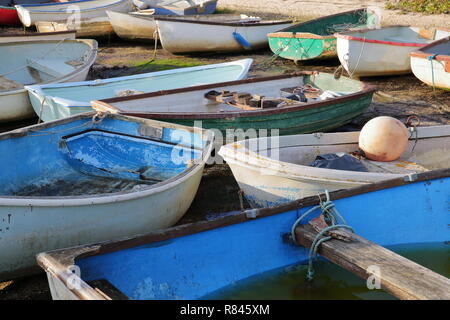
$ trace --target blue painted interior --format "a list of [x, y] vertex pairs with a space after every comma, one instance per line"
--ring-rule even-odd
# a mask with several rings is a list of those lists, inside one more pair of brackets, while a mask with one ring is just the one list
[[[32, 186], [48, 185], [58, 180], [69, 181], [84, 179], [88, 176], [100, 176], [141, 181], [143, 177], [164, 180], [174, 176], [186, 169], [186, 161], [201, 157], [201, 150], [190, 148], [188, 138], [193, 137], [193, 133], [182, 130], [167, 128], [163, 129], [161, 140], [152, 140], [140, 134], [140, 123], [111, 118], [107, 118], [95, 125], [89, 117], [66, 123], [55, 123], [51, 128], [44, 128], [37, 126], [25, 136], [13, 138], [0, 139], [0, 164], [3, 168], [0, 172], [0, 195], [7, 196], [15, 195], [25, 188]], [[196, 135], [192, 142], [194, 148], [203, 144], [202, 138]], [[181, 155], [173, 159], [172, 154]]]
[[[260, 273], [290, 265], [307, 262], [307, 249], [296, 247], [282, 240], [283, 235], [289, 233], [292, 225], [300, 215], [311, 208], [307, 207], [208, 231], [132, 248], [107, 254], [84, 258], [76, 262], [81, 268], [81, 276], [86, 281], [103, 278], [108, 280], [131, 299], [200, 299], [207, 294], [238, 281]], [[442, 242], [450, 240], [450, 215], [448, 214], [450, 205], [450, 177], [424, 182], [420, 182], [350, 197], [334, 201], [337, 209], [358, 234], [382, 246], [402, 244]]]

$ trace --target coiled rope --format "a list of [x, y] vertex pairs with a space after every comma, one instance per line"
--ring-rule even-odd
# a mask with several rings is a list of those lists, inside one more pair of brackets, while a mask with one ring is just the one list
[[320, 209], [324, 216], [325, 220], [329, 226], [323, 229], [318, 233], [313, 242], [310, 248], [309, 253], [309, 257], [308, 268], [306, 278], [308, 281], [312, 281], [314, 276], [314, 268], [313, 264], [314, 260], [317, 260], [317, 252], [319, 248], [322, 243], [329, 240], [334, 237], [325, 234], [330, 231], [342, 228], [346, 229], [354, 233], [354, 230], [347, 224], [345, 220], [338, 211], [335, 207], [334, 203], [330, 200], [329, 193], [326, 189], [325, 193], [326, 197], [326, 201], [323, 202], [319, 195], [320, 204], [310, 209], [298, 218], [293, 225], [291, 229], [291, 236], [295, 244], [298, 244], [295, 234], [295, 229], [307, 216]]

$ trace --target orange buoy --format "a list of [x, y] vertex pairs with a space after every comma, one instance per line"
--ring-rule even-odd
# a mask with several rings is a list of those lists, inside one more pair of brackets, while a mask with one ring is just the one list
[[359, 148], [364, 152], [366, 157], [371, 160], [387, 162], [396, 160], [402, 155], [408, 145], [409, 132], [405, 125], [400, 121], [394, 118], [386, 116], [381, 116], [370, 120], [365, 124], [360, 133], [359, 140]]

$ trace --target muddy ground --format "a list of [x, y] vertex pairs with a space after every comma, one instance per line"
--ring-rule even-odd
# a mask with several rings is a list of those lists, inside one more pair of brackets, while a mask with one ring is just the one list
[[[109, 39], [104, 39], [99, 42], [98, 58], [89, 75], [89, 79], [114, 77], [161, 70], [175, 67], [216, 63], [251, 57], [255, 60], [249, 73], [250, 77], [288, 73], [303, 70], [314, 70], [333, 73], [339, 66], [339, 60], [304, 63], [296, 65], [291, 61], [278, 58], [274, 58], [270, 50], [265, 50], [235, 54], [228, 54], [185, 56], [175, 56], [165, 52], [159, 47], [154, 51], [154, 44], [126, 43], [114, 37]], [[363, 80], [377, 87], [378, 91], [371, 106], [365, 113], [337, 131], [359, 130], [370, 118], [381, 115], [389, 115], [404, 121], [411, 115], [418, 115], [422, 125], [450, 124], [450, 92], [440, 90], [436, 90], [422, 83], [412, 75], [404, 76], [369, 78]], [[203, 179], [196, 197], [190, 209], [180, 223], [186, 223], [202, 219], [207, 219], [218, 213], [225, 213], [240, 210], [240, 203], [238, 195], [238, 187], [228, 167], [226, 164], [210, 166], [205, 169]], [[43, 274], [23, 279], [0, 283], [0, 300], [21, 299], [51, 299], [45, 275]], [[0, 126], [0, 131], [5, 131], [36, 123], [37, 118]], [[21, 29], [12, 30], [7, 31], [21, 31]]]

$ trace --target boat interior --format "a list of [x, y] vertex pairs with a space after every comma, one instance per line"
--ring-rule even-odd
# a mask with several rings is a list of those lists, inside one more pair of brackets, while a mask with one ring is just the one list
[[447, 40], [442, 42], [427, 46], [427, 48], [423, 48], [419, 50], [419, 51], [427, 53], [434, 54], [450, 56], [450, 38]]
[[347, 35], [358, 37], [366, 39], [386, 41], [396, 42], [403, 43], [413, 43], [426, 44], [450, 35], [450, 30], [438, 29], [434, 28], [426, 29], [416, 27], [400, 26], [395, 26], [393, 27], [389, 27], [378, 29], [365, 30], [360, 32], [356, 31], [345, 33]]
[[[390, 174], [403, 174], [418, 173], [450, 167], [450, 126], [442, 126], [442, 131], [434, 136], [430, 135], [422, 138], [416, 138], [415, 133], [411, 134], [408, 146], [399, 159], [394, 161], [386, 162], [374, 161], [366, 158], [359, 153], [358, 142], [358, 136], [354, 135], [353, 142], [349, 141], [346, 143], [331, 143], [320, 144], [317, 138], [317, 144], [300, 145], [299, 141], [295, 142], [295, 136], [287, 137], [289, 139], [282, 142], [282, 146], [279, 150], [279, 153], [270, 151], [270, 147], [265, 150], [259, 150], [259, 154], [264, 154], [270, 158], [284, 162], [304, 166], [310, 166], [317, 156], [322, 155], [335, 153], [339, 154], [344, 153], [352, 156], [360, 161], [366, 168], [368, 172]], [[420, 135], [421, 128], [417, 127], [418, 133]], [[345, 133], [347, 136], [351, 133]]]
[[[286, 107], [291, 105], [308, 104], [342, 96], [363, 90], [362, 83], [342, 77], [338, 82], [330, 75], [320, 73], [314, 76], [295, 76], [274, 80], [244, 83], [219, 87], [196, 90], [188, 90], [184, 92], [153, 96], [149, 98], [138, 96], [132, 99], [115, 100], [110, 102], [106, 99], [105, 103], [109, 103], [112, 111], [117, 110], [124, 113], [133, 112], [155, 112], [168, 113], [172, 112], [199, 113], [208, 113], [246, 111], [256, 111], [264, 109]], [[102, 110], [103, 104], [97, 108]]]
[[[94, 124], [91, 116], [74, 122], [57, 125], [37, 131], [30, 129], [28, 134], [16, 139], [0, 139], [0, 148], [2, 155], [2, 163], [0, 195], [4, 196], [25, 197], [85, 196], [90, 195], [135, 190], [167, 180], [181, 173], [192, 165], [194, 161], [202, 157], [202, 150], [195, 140], [191, 145], [183, 143], [191, 138], [192, 133], [184, 130], [146, 126], [133, 122], [108, 118]], [[21, 159], [19, 165], [17, 159]]]
[[62, 77], [73, 72], [85, 64], [85, 60], [89, 58], [89, 53], [91, 48], [87, 43], [76, 41], [48, 41], [40, 43], [34, 42], [7, 44], [0, 44], [0, 59], [2, 62], [0, 65], [0, 92], [21, 89], [25, 85], [29, 85], [39, 83], [44, 83]]

